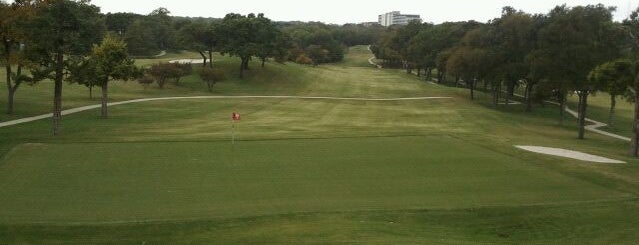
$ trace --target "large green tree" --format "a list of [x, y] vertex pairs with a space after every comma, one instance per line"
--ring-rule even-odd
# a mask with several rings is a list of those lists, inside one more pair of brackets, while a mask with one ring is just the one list
[[226, 53], [230, 55], [239, 57], [241, 61], [240, 66], [240, 71], [239, 76], [243, 79], [245, 70], [248, 70], [250, 59], [257, 54], [260, 43], [258, 36], [260, 25], [257, 24], [260, 18], [264, 18], [263, 14], [256, 15], [254, 14], [245, 15], [235, 14], [227, 14], [220, 25], [219, 28], [220, 37], [223, 37], [222, 41], [224, 44], [222, 49], [222, 53]]
[[282, 47], [278, 47], [281, 45], [285, 45], [282, 35], [281, 31], [275, 27], [271, 20], [267, 18], [260, 14], [254, 23], [258, 26], [257, 29], [256, 38], [258, 42], [256, 48], [256, 55], [260, 60], [263, 68], [267, 59], [277, 54]]
[[496, 66], [493, 70], [497, 79], [505, 82], [506, 86], [506, 105], [508, 105], [518, 82], [522, 81], [527, 82], [526, 91], [526, 98], [531, 94], [532, 84], [526, 78], [529, 73], [529, 67], [526, 61], [527, 55], [531, 52], [534, 47], [535, 39], [535, 21], [531, 15], [521, 11], [517, 11], [511, 7], [503, 7], [501, 18], [497, 19], [492, 23], [494, 27], [496, 43], [491, 48], [496, 57], [493, 61]]
[[617, 97], [625, 95], [628, 87], [632, 85], [626, 74], [628, 72], [631, 61], [626, 59], [619, 60], [608, 62], [598, 66], [591, 72], [588, 78], [591, 83], [595, 84], [604, 91], [608, 93], [610, 97], [610, 103], [609, 118], [608, 122], [609, 126], [613, 127], [615, 123], [615, 109], [617, 102]]
[[481, 80], [486, 78], [487, 74], [490, 70], [490, 49], [493, 38], [492, 33], [489, 26], [483, 26], [467, 32], [462, 40], [460, 45], [452, 49], [450, 56], [447, 61], [446, 70], [451, 73], [462, 79], [466, 85], [470, 90], [470, 98], [474, 100], [474, 94], [476, 83], [476, 81]]
[[129, 58], [126, 44], [123, 40], [111, 35], [107, 35], [99, 45], [94, 45], [90, 58], [90, 62], [94, 63], [96, 85], [100, 86], [101, 90], [101, 118], [108, 118], [108, 86], [110, 81], [115, 80], [127, 80], [137, 78], [139, 73], [135, 65], [133, 60]]
[[628, 44], [630, 52], [628, 55], [630, 58], [630, 62], [626, 65], [628, 69], [625, 74], [624, 78], [628, 80], [631, 85], [630, 88], [635, 105], [634, 111], [633, 130], [633, 135], [631, 145], [630, 154], [636, 157], [639, 157], [639, 8], [633, 12], [630, 17], [623, 22], [628, 37]]
[[19, 87], [25, 82], [32, 81], [32, 79], [23, 73], [24, 67], [29, 64], [25, 56], [24, 46], [29, 44], [22, 27], [33, 17], [34, 5], [34, 1], [17, 1], [11, 4], [0, 1], [0, 38], [2, 43], [0, 51], [3, 58], [0, 62], [5, 66], [7, 91], [7, 114], [12, 114], [14, 110], [15, 95]]
[[127, 28], [126, 34], [125, 32], [124, 36], [125, 40], [128, 45], [130, 54], [138, 56], [149, 56], [155, 54], [161, 50], [161, 49], [155, 41], [156, 37], [152, 29], [154, 23], [145, 18], [139, 18], [131, 23]]
[[36, 80], [47, 79], [52, 79], [54, 83], [53, 114], [53, 134], [57, 136], [62, 116], [62, 89], [67, 60], [73, 56], [86, 56], [90, 51], [92, 44], [97, 43], [102, 38], [105, 27], [99, 8], [86, 1], [56, 0], [38, 1], [34, 17], [26, 27], [27, 37], [30, 42], [26, 47], [30, 59], [35, 63], [31, 72]]
[[565, 110], [565, 98], [568, 91], [575, 91], [579, 98], [578, 115], [579, 130], [578, 138], [583, 140], [585, 132], [585, 125], [588, 97], [592, 92], [597, 90], [596, 84], [590, 82], [587, 78], [590, 71], [598, 65], [617, 56], [618, 52], [615, 37], [614, 24], [612, 20], [612, 12], [615, 8], [610, 8], [603, 5], [592, 5], [569, 8], [565, 6], [559, 6], [552, 10], [548, 17], [548, 21], [539, 33], [539, 47], [537, 51], [548, 68], [545, 77], [549, 79], [558, 92], [561, 111]]
[[181, 35], [181, 41], [183, 46], [196, 51], [202, 56], [203, 62], [203, 66], [213, 67], [213, 53], [220, 43], [220, 38], [216, 32], [217, 24], [206, 21], [195, 21], [182, 27], [180, 31]]

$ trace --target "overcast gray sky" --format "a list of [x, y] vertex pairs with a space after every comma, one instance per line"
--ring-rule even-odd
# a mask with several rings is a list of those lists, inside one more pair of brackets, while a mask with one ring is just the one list
[[556, 5], [566, 4], [570, 6], [602, 3], [606, 5], [618, 7], [615, 17], [617, 21], [625, 18], [635, 9], [639, 6], [639, 0], [601, 0], [597, 1], [583, 0], [567, 0], [563, 1], [539, 0], [446, 0], [435, 1], [405, 0], [368, 1], [358, 0], [326, 0], [314, 1], [292, 0], [226, 0], [222, 1], [216, 0], [93, 0], [92, 2], [101, 7], [103, 12], [130, 12], [146, 14], [159, 7], [167, 7], [175, 16], [214, 17], [220, 18], [230, 12], [246, 14], [251, 13], [265, 13], [267, 17], [277, 21], [290, 21], [294, 20], [307, 21], [318, 21], [336, 24], [368, 22], [377, 21], [377, 15], [387, 12], [397, 10], [409, 14], [420, 14], [426, 22], [438, 23], [449, 21], [475, 20], [484, 22], [499, 16], [502, 6], [511, 6], [530, 13], [546, 13]]

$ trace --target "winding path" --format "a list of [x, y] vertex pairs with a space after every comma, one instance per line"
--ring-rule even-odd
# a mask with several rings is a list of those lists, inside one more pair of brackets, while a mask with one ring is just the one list
[[[586, 117], [585, 121], [592, 124], [585, 127], [586, 130], [597, 133], [603, 135], [611, 137], [630, 142], [632, 141], [632, 139], [628, 137], [626, 137], [608, 132], [598, 129], [600, 128], [609, 126], [605, 123], [601, 122], [587, 118]], [[573, 117], [578, 118], [578, 114], [577, 112], [566, 107], [566, 112], [573, 116]]]
[[153, 58], [159, 58], [164, 56], [168, 53], [164, 50], [163, 50], [158, 54], [153, 56]]
[[[424, 100], [447, 99], [452, 99], [452, 97], [417, 97], [395, 98], [364, 98], [342, 97], [331, 97], [309, 96], [192, 96], [188, 97], [164, 97], [152, 98], [138, 99], [118, 102], [108, 103], [109, 107], [113, 106], [154, 101], [177, 100], [210, 99], [291, 99], [314, 100], [330, 100], [353, 101], [407, 101]], [[0, 128], [26, 123], [44, 119], [51, 118], [52, 114], [50, 113], [37, 116], [30, 117], [4, 122], [0, 122]], [[94, 109], [102, 107], [98, 104], [96, 105], [92, 105], [75, 108], [62, 111], [62, 115], [67, 115]]]
[[[368, 61], [371, 65], [375, 66], [379, 69], [383, 68], [382, 66], [378, 64], [374, 61], [377, 58], [374, 56], [370, 58], [369, 57]], [[370, 45], [366, 48], [368, 48], [368, 52], [369, 50], [372, 54], [371, 45]]]
[[[602, 135], [630, 142], [632, 141], [632, 139], [627, 137], [601, 130], [600, 128], [609, 126], [608, 125], [608, 124], [591, 119], [587, 118], [586, 117], [585, 121], [592, 124], [590, 125], [585, 126], [585, 130], [592, 132]], [[578, 118], [578, 112], [575, 111], [571, 109], [566, 105], [566, 107], [565, 111], [572, 116], [576, 118]], [[559, 106], [559, 103], [552, 101], [546, 101], [544, 102]], [[523, 95], [519, 94], [513, 94], [516, 96], [521, 98], [525, 98]]]
[[[601, 130], [600, 128], [609, 126], [608, 125], [608, 124], [588, 118], [586, 118], [585, 121], [592, 124], [585, 126], [585, 130], [593, 132], [602, 135], [630, 142], [632, 141], [632, 139], [627, 137], [616, 134]], [[575, 111], [571, 109], [566, 105], [565, 111], [572, 116], [576, 118], [579, 118], [578, 112]], [[559, 103], [551, 101], [544, 101], [547, 103], [553, 104], [559, 106]], [[519, 94], [515, 94], [515, 96], [523, 98], [525, 98], [524, 96]]]

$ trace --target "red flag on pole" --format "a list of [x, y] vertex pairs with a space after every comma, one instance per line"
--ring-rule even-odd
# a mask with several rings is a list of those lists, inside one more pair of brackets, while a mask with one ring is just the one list
[[240, 121], [241, 119], [241, 117], [239, 113], [235, 112], [233, 112], [232, 116], [232, 120], [236, 121]]

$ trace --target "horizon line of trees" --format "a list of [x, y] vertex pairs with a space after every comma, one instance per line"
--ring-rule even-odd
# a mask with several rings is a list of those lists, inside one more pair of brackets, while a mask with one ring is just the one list
[[[565, 5], [557, 6], [546, 14], [531, 14], [508, 7], [502, 8], [502, 16], [486, 23], [472, 21], [458, 22], [448, 22], [436, 25], [425, 23], [413, 22], [406, 26], [389, 28], [371, 48], [377, 58], [383, 60], [384, 67], [400, 67], [410, 73], [416, 70], [417, 75], [443, 84], [452, 79], [455, 86], [460, 84], [469, 88], [471, 100], [475, 98], [475, 91], [480, 84], [485, 91], [492, 93], [494, 108], [503, 103], [507, 107], [517, 94], [517, 89], [522, 89], [527, 111], [532, 111], [534, 102], [553, 100], [559, 104], [559, 123], [563, 124], [568, 94], [578, 95], [578, 139], [584, 139], [589, 95], [599, 91], [606, 92], [611, 95], [610, 124], [614, 123], [614, 114], [616, 99], [622, 96], [631, 101], [639, 101], [639, 8], [622, 23], [612, 21], [615, 7], [593, 5], [570, 7]], [[639, 157], [639, 103], [635, 103], [634, 128], [630, 154]]]
[[166, 78], [175, 78], [178, 83], [179, 78], [193, 72], [191, 66], [169, 65], [158, 65], [146, 70], [135, 66], [131, 57], [149, 57], [163, 50], [174, 51], [191, 50], [199, 53], [210, 70], [199, 72], [201, 78], [207, 83], [209, 91], [214, 83], [221, 80], [226, 76], [220, 71], [212, 70], [214, 52], [237, 57], [241, 60], [239, 76], [243, 77], [253, 57], [259, 59], [263, 66], [268, 59], [273, 58], [279, 62], [291, 61], [314, 65], [342, 60], [347, 46], [374, 42], [381, 29], [354, 25], [335, 26], [319, 23], [273, 22], [262, 14], [228, 14], [222, 19], [172, 17], [167, 9], [159, 8], [147, 15], [124, 13], [101, 14], [100, 8], [85, 0], [15, 0], [11, 3], [0, 0], [0, 64], [5, 68], [8, 93], [7, 114], [13, 114], [15, 95], [22, 84], [35, 84], [43, 80], [52, 80], [54, 84], [52, 131], [54, 136], [59, 133], [61, 119], [63, 82], [82, 84], [88, 87], [91, 95], [94, 85], [102, 89], [102, 117], [107, 118], [108, 88], [109, 81], [139, 79], [141, 84], [149, 84], [154, 78], [161, 88]]

